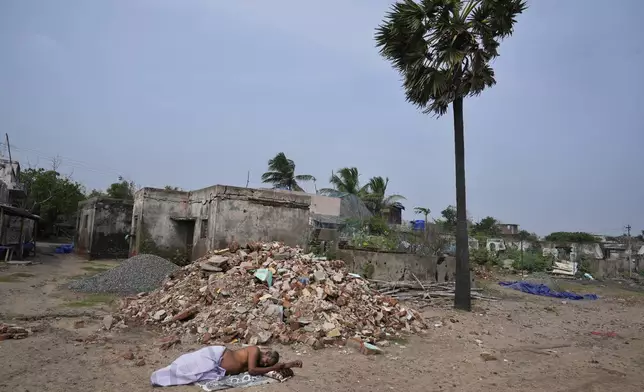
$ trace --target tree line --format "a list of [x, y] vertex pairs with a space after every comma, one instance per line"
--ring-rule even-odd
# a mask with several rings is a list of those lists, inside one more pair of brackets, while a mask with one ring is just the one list
[[[376, 176], [372, 177], [365, 183], [361, 183], [359, 170], [355, 167], [344, 167], [332, 172], [329, 181], [333, 188], [325, 188], [315, 191], [321, 194], [328, 194], [334, 192], [355, 195], [361, 199], [370, 211], [376, 215], [381, 215], [387, 211], [394, 205], [405, 199], [403, 195], [395, 194], [386, 195], [389, 182], [389, 177]], [[261, 177], [263, 183], [271, 184], [274, 189], [282, 189], [294, 191], [304, 191], [299, 182], [317, 181], [313, 174], [295, 174], [295, 161], [286, 157], [285, 153], [281, 152], [268, 161], [268, 170]]]

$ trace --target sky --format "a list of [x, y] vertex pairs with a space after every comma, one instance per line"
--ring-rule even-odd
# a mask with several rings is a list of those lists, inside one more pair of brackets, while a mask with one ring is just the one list
[[[453, 126], [451, 112], [440, 118], [425, 115], [405, 101], [399, 75], [379, 55], [372, 35], [393, 2], [384, 0], [232, 1], [198, 0], [4, 0], [0, 2], [0, 130], [9, 134], [12, 155], [24, 167], [51, 167], [53, 157], [59, 157], [61, 171], [90, 189], [104, 189], [121, 175], [141, 186], [175, 185], [188, 190], [219, 184], [245, 186], [250, 171], [250, 187], [265, 187], [260, 178], [272, 156], [281, 151], [296, 162], [296, 173], [315, 175], [318, 188], [326, 187], [333, 169], [358, 166], [364, 183], [372, 176], [389, 177], [389, 192], [406, 196], [404, 219], [423, 219], [412, 212], [415, 206], [430, 207], [433, 218], [455, 201]], [[637, 231], [644, 229], [644, 146], [643, 95], [644, 25], [640, 24], [644, 6], [641, 0], [543, 0], [531, 0], [529, 9], [519, 17], [514, 35], [501, 43], [500, 57], [493, 62], [498, 84], [475, 98], [465, 100], [467, 209], [475, 220], [489, 215], [542, 235], [555, 231], [582, 231], [619, 235], [628, 223]]]

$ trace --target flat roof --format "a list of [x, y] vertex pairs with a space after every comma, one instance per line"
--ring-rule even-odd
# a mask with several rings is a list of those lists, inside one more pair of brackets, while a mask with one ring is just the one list
[[4, 214], [11, 216], [15, 216], [22, 217], [33, 220], [40, 220], [41, 218], [40, 216], [32, 214], [28, 211], [24, 209], [4, 204], [0, 204], [0, 210], [4, 211]]

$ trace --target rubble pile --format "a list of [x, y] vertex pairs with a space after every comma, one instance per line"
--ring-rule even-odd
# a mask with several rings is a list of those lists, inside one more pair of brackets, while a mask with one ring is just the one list
[[23, 339], [29, 336], [32, 332], [31, 330], [12, 324], [8, 324], [0, 323], [0, 341], [10, 339]]
[[354, 337], [367, 342], [377, 342], [404, 333], [419, 333], [427, 328], [418, 312], [399, 304], [397, 300], [370, 289], [367, 281], [354, 274], [347, 273], [342, 260], [328, 260], [304, 253], [300, 248], [291, 248], [278, 243], [250, 243], [247, 249], [240, 249], [236, 246], [217, 251], [171, 274], [159, 289], [148, 294], [126, 299], [122, 305], [120, 316], [159, 326], [169, 334], [168, 343], [190, 335], [204, 343], [212, 342], [227, 343], [237, 340], [250, 344], [264, 344], [270, 341], [285, 344], [300, 342], [318, 348]]

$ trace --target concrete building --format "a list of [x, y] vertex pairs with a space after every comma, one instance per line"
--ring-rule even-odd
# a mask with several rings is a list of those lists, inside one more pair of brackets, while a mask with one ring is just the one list
[[75, 251], [79, 254], [85, 256], [89, 259], [112, 258], [127, 258], [129, 253], [129, 237], [132, 221], [133, 201], [114, 199], [102, 197], [94, 197], [79, 203], [76, 228]]
[[517, 224], [510, 224], [502, 223], [497, 225], [502, 235], [515, 235], [519, 233], [519, 225]]
[[37, 221], [41, 218], [20, 207], [21, 207], [26, 196], [25, 190], [20, 181], [20, 163], [0, 158], [0, 257], [8, 259], [12, 257], [20, 258], [35, 248], [35, 240], [34, 235]]
[[316, 225], [337, 221], [346, 205], [340, 198], [289, 191], [268, 189], [256, 189], [219, 185], [188, 192], [150, 188], [144, 188], [135, 193], [129, 254], [154, 253], [178, 262], [184, 262], [201, 257], [211, 250], [226, 247], [231, 241], [236, 241], [242, 246], [251, 241], [281, 241], [289, 245], [307, 245], [312, 230]]

